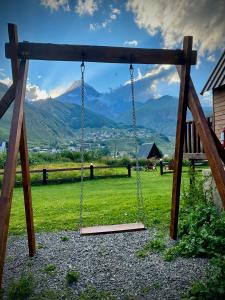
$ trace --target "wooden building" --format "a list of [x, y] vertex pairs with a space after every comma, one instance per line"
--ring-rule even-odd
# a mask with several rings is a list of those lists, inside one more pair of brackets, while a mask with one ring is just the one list
[[[213, 115], [206, 118], [208, 123], [213, 129], [218, 139], [221, 141], [221, 134], [224, 130], [225, 133], [225, 49], [224, 51], [206, 83], [201, 93], [202, 95], [207, 92], [212, 90], [213, 102]], [[185, 132], [184, 149], [184, 158], [186, 159], [199, 160], [206, 159], [205, 151], [203, 146], [199, 135], [197, 131], [196, 124], [193, 120], [186, 122]], [[225, 142], [223, 142], [223, 147], [225, 144]]]
[[206, 92], [212, 90], [213, 100], [213, 128], [215, 132], [215, 133], [219, 139], [221, 138], [221, 134], [225, 128], [225, 49], [224, 51], [218, 62], [216, 66], [212, 72], [201, 93], [202, 95]]
[[155, 143], [145, 143], [141, 145], [138, 155], [139, 158], [149, 159], [154, 157], [157, 158], [162, 158], [162, 154], [161, 152]]

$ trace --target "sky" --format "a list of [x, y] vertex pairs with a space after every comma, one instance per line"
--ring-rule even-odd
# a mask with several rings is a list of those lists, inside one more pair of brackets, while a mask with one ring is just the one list
[[[192, 66], [191, 74], [198, 94], [200, 92], [217, 62], [225, 46], [225, 0], [175, 0], [171, 1], [165, 0], [69, 0], [1, 0], [0, 5], [0, 82], [11, 85], [11, 68], [10, 61], [5, 58], [4, 44], [8, 42], [7, 23], [15, 23], [18, 27], [19, 41], [89, 45], [100, 45], [148, 48], [164, 48], [175, 49], [182, 48], [183, 35], [192, 35], [194, 39], [193, 48], [198, 51], [198, 61], [196, 66]], [[56, 97], [64, 92], [76, 80], [80, 80], [80, 62], [65, 62], [31, 61], [29, 69], [27, 88], [27, 99], [36, 100], [51, 97]], [[155, 98], [165, 95], [179, 96], [179, 82], [175, 67], [166, 65], [134, 65], [135, 77], [137, 81], [145, 77], [150, 77], [149, 98]], [[85, 81], [100, 92], [107, 92], [127, 83], [129, 79], [129, 64], [86, 63], [85, 74]], [[207, 93], [200, 99], [204, 105], [211, 105], [211, 93]]]

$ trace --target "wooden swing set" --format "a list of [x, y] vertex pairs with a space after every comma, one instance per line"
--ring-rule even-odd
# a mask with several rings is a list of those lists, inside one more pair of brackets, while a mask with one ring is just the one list
[[8, 148], [0, 199], [0, 287], [2, 282], [3, 270], [6, 253], [9, 223], [13, 191], [15, 180], [17, 157], [19, 151], [21, 160], [22, 177], [29, 252], [29, 256], [34, 256], [36, 250], [32, 206], [31, 187], [28, 158], [28, 152], [26, 128], [24, 110], [24, 103], [29, 60], [83, 61], [88, 62], [122, 63], [127, 64], [168, 64], [176, 66], [180, 79], [180, 87], [175, 150], [172, 195], [171, 220], [170, 227], [170, 235], [173, 240], [177, 238], [180, 193], [182, 166], [184, 138], [187, 108], [189, 108], [193, 116], [199, 136], [203, 145], [216, 185], [225, 209], [225, 173], [223, 163], [225, 163], [225, 152], [220, 142], [210, 127], [205, 117], [199, 100], [190, 76], [191, 65], [195, 65], [197, 60], [197, 52], [192, 50], [192, 37], [188, 36], [184, 37], [182, 50], [153, 49], [95, 46], [65, 45], [41, 43], [19, 42], [17, 34], [17, 27], [13, 24], [8, 24], [9, 43], [6, 43], [5, 48], [6, 58], [11, 59], [12, 73], [13, 82], [11, 86], [7, 91], [0, 101], [0, 120], [14, 100], [14, 106], [10, 131]]

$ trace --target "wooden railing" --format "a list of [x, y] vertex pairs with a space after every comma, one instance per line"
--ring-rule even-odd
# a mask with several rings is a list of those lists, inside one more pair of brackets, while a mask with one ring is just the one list
[[[185, 134], [184, 147], [184, 153], [186, 157], [190, 156], [190, 158], [195, 156], [197, 158], [204, 157], [204, 155], [201, 155], [205, 153], [196, 128], [195, 122], [191, 120], [186, 122]], [[212, 127], [213, 119], [212, 117], [207, 117], [207, 120], [210, 126]], [[197, 155], [200, 154], [199, 156]]]
[[[92, 179], [101, 177], [105, 177], [110, 176], [110, 177], [115, 176], [124, 176], [131, 177], [131, 165], [129, 164], [126, 166], [97, 166], [91, 165], [87, 167], [84, 167], [84, 170], [89, 171], [87, 175], [85, 175], [85, 177], [92, 180]], [[41, 182], [40, 179], [38, 182], [43, 184], [44, 185], [48, 184], [49, 181], [56, 181], [54, 180], [50, 180], [48, 179], [48, 175], [49, 173], [60, 172], [77, 171], [81, 172], [81, 168], [73, 167], [75, 168], [63, 168], [45, 169], [47, 168], [40, 169], [30, 170], [30, 174], [42, 174], [42, 178]], [[95, 170], [108, 169], [120, 169], [122, 168], [127, 170], [126, 172], [113, 175], [110, 172], [108, 175], [100, 176], [97, 173], [95, 176]], [[22, 171], [18, 170], [17, 172], [16, 170], [16, 174], [22, 174]], [[0, 176], [4, 175], [4, 171], [0, 171]], [[79, 181], [79, 176], [75, 178]], [[61, 181], [67, 181], [62, 179]]]

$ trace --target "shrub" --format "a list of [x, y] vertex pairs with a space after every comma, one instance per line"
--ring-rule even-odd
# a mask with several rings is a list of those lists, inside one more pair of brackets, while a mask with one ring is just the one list
[[143, 258], [146, 257], [149, 252], [151, 253], [155, 253], [160, 252], [164, 250], [165, 250], [165, 244], [163, 240], [163, 239], [160, 238], [149, 241], [146, 245], [145, 245], [143, 249], [136, 252], [136, 256], [139, 257]]
[[66, 283], [69, 285], [73, 283], [76, 283], [80, 277], [80, 273], [77, 271], [75, 270], [71, 270], [67, 272], [66, 277]]
[[8, 294], [8, 299], [11, 300], [23, 300], [28, 299], [28, 298], [31, 294], [33, 289], [33, 285], [34, 281], [32, 275], [27, 275], [29, 276], [23, 276], [17, 281], [13, 281], [9, 287]]
[[207, 276], [205, 281], [195, 282], [190, 290], [182, 299], [201, 300], [212, 300], [216, 299], [220, 300], [225, 299], [225, 256], [220, 256], [222, 257], [212, 259], [211, 263], [210, 261], [210, 266], [207, 271]]

